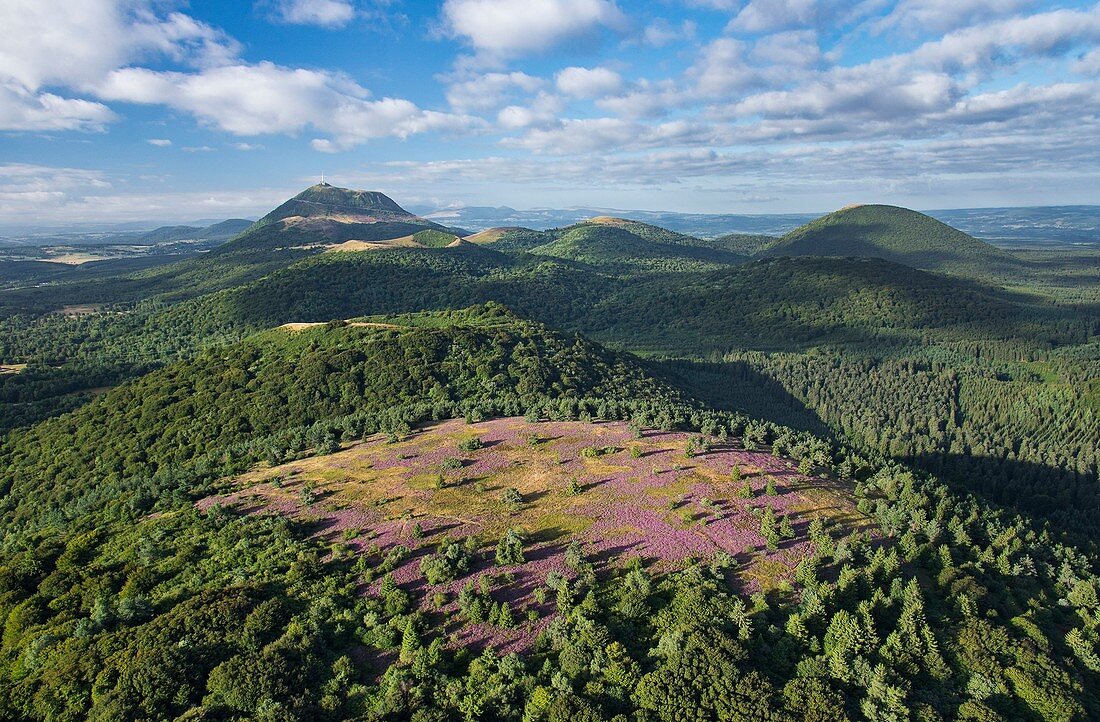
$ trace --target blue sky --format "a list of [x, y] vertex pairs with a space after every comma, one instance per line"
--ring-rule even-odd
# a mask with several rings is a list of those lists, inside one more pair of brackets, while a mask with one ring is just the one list
[[0, 0], [0, 224], [176, 220], [259, 214], [316, 180], [322, 170], [333, 184], [381, 190], [407, 205], [598, 206], [631, 209], [745, 213], [825, 211], [854, 202], [887, 202], [919, 208], [1100, 203], [1100, 3], [1021, 0], [669, 0], [648, 3], [623, 0], [260, 0], [256, 2], [141, 0]]

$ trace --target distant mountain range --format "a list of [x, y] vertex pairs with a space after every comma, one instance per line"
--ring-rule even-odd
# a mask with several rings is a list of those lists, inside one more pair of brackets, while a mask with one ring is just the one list
[[[615, 209], [606, 207], [540, 208], [520, 210], [506, 206], [470, 206], [454, 208], [414, 205], [400, 211], [429, 222], [477, 231], [500, 227], [523, 227], [541, 230], [570, 226], [600, 216], [625, 217], [701, 238], [716, 238], [732, 234], [747, 236], [781, 236], [819, 217], [816, 213], [776, 214], [717, 214]], [[1100, 205], [1080, 205], [927, 210], [926, 214], [973, 236], [1002, 247], [1052, 247], [1077, 245], [1100, 246]], [[0, 246], [81, 245], [134, 242], [177, 229], [184, 234], [213, 230], [223, 224], [233, 224], [234, 231], [227, 238], [245, 229], [252, 221], [238, 218], [220, 222], [205, 218], [181, 225], [129, 224], [125, 227], [45, 229], [23, 228], [0, 231]], [[295, 207], [299, 210], [309, 203], [298, 203]], [[280, 212], [290, 212], [285, 203]]]
[[[613, 216], [626, 217], [703, 238], [714, 238], [729, 234], [781, 236], [817, 218], [821, 214], [700, 214], [587, 207], [519, 210], [505, 206], [473, 206], [451, 209], [417, 206], [412, 209], [427, 219], [477, 230], [502, 226], [522, 226], [541, 230], [571, 225], [595, 216]], [[1003, 247], [1078, 245], [1100, 245], [1100, 205], [1093, 206], [1010, 207], [998, 208], [931, 210], [925, 214], [974, 236]]]

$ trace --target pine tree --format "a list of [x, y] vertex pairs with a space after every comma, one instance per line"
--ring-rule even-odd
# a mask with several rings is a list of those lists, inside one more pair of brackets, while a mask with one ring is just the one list
[[409, 619], [405, 626], [402, 637], [402, 641], [399, 656], [400, 663], [407, 665], [412, 663], [421, 649], [422, 645], [416, 630], [414, 619]]

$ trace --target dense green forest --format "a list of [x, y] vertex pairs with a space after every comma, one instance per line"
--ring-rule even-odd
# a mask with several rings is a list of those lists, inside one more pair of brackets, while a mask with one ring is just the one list
[[[98, 398], [71, 415], [10, 435], [3, 445], [5, 538], [3, 575], [4, 671], [0, 700], [6, 716], [60, 719], [163, 718], [562, 719], [1080, 719], [1095, 715], [1097, 581], [1088, 560], [1024, 522], [902, 469], [873, 462], [803, 434], [696, 406], [636, 361], [487, 307], [448, 316], [378, 319], [397, 328], [362, 328], [333, 324], [297, 334], [276, 331], [153, 373]], [[799, 587], [745, 597], [727, 582], [737, 558], [704, 559], [678, 572], [654, 578], [635, 562], [598, 576], [583, 552], [573, 560], [575, 576], [548, 580], [558, 615], [526, 657], [450, 648], [403, 588], [386, 582], [378, 596], [356, 593], [364, 574], [387, 561], [328, 550], [300, 524], [270, 516], [242, 516], [228, 508], [200, 514], [189, 503], [232, 473], [267, 457], [321, 453], [329, 437], [339, 442], [382, 431], [400, 436], [424, 417], [521, 413], [537, 416], [614, 418], [751, 437], [852, 481], [860, 506], [876, 520], [876, 533], [834, 538], [827, 527], [810, 529], [817, 550], [798, 567]], [[372, 649], [394, 662], [381, 671], [363, 661]]]
[[[1100, 718], [1100, 610], [1096, 536], [1100, 507], [1100, 316], [1095, 265], [1087, 254], [991, 255], [973, 239], [913, 212], [866, 207], [832, 215], [778, 241], [737, 236], [706, 240], [612, 217], [548, 231], [510, 229], [451, 246], [464, 232], [418, 219], [384, 196], [315, 186], [214, 251], [171, 264], [78, 276], [55, 269], [0, 267], [0, 363], [28, 365], [0, 376], [0, 716], [6, 719], [723, 720], [1083, 720]], [[790, 533], [811, 544], [793, 579], [765, 589], [746, 588], [741, 573], [776, 550], [697, 557], [672, 570], [641, 557], [599, 555], [571, 546], [566, 570], [543, 576], [540, 608], [518, 609], [502, 559], [524, 568], [524, 534], [469, 542], [424, 535], [366, 552], [304, 518], [202, 502], [232, 489], [242, 473], [332, 455], [365, 438], [405, 439], [429, 419], [519, 417], [548, 425], [566, 419], [620, 420], [634, 428], [690, 431], [685, 460], [719, 446], [786, 459], [808, 478], [838, 484], [866, 526], [852, 529], [821, 519], [782, 517]], [[457, 598], [465, 622], [539, 630], [519, 654], [454, 644], [425, 588], [393, 573], [410, 556], [435, 580], [476, 572]], [[426, 247], [327, 252], [347, 240], [383, 241], [413, 235]], [[753, 523], [778, 543], [780, 518], [766, 516]], [[782, 251], [809, 238], [841, 250]], [[504, 503], [540, 508], [554, 499], [525, 499], [516, 490]], [[446, 457], [435, 490], [466, 462]], [[303, 486], [299, 502], [319, 508], [331, 503]], [[463, 494], [486, 494], [483, 484], [461, 482]], [[590, 457], [622, 452], [592, 443]], [[584, 495], [575, 480], [563, 495]]]

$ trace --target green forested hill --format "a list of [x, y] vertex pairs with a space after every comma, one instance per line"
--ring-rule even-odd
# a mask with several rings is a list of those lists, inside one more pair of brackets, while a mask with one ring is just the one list
[[617, 268], [632, 267], [645, 271], [668, 270], [703, 270], [719, 265], [730, 265], [744, 262], [744, 257], [730, 252], [690, 243], [691, 238], [678, 234], [656, 233], [654, 227], [643, 224], [616, 224], [601, 222], [582, 224], [546, 234], [554, 240], [530, 249], [531, 253], [578, 261], [592, 265], [609, 265]]
[[813, 221], [762, 247], [758, 253], [771, 256], [845, 256], [881, 258], [923, 269], [974, 270], [979, 264], [1010, 265], [1016, 260], [1009, 254], [921, 213], [898, 207], [881, 205], [857, 205], [840, 210]]
[[[704, 719], [800, 721], [882, 719], [1085, 720], [1097, 717], [1097, 582], [1090, 558], [1018, 516], [949, 491], [936, 481], [777, 425], [706, 409], [637, 359], [523, 319], [493, 305], [445, 313], [373, 318], [366, 327], [338, 324], [271, 330], [130, 381], [67, 415], [7, 435], [0, 446], [3, 534], [0, 546], [0, 715], [7, 719], [445, 720]], [[656, 427], [692, 431], [683, 454], [656, 456], [654, 475], [692, 473], [699, 459], [732, 447], [763, 464], [762, 449], [791, 459], [804, 476], [740, 466], [715, 481], [747, 494], [760, 509], [737, 523], [771, 541], [745, 554], [776, 564], [788, 552], [776, 513], [807, 545], [792, 577], [766, 589], [744, 586], [737, 575], [750, 556], [715, 553], [670, 569], [625, 549], [597, 554], [565, 537], [531, 538], [524, 529], [467, 542], [399, 517], [364, 529], [341, 516], [346, 510], [296, 478], [295, 464], [267, 484], [298, 512], [255, 513], [254, 502], [194, 504], [244, 471], [334, 454], [329, 473], [340, 479], [342, 446], [378, 432], [400, 441], [423, 419], [518, 414], [534, 419], [627, 419], [641, 436]], [[438, 450], [427, 436], [421, 452], [442, 471], [413, 489], [416, 495], [503, 495], [502, 513], [543, 514], [545, 529], [560, 529], [559, 499], [589, 493], [582, 487], [528, 497], [508, 489], [510, 475], [532, 473], [520, 465], [494, 478], [477, 477], [477, 460], [499, 452], [475, 438]], [[812, 497], [815, 485], [849, 494], [864, 527], [848, 528], [789, 506], [794, 484]], [[715, 531], [722, 507], [686, 492], [668, 500], [683, 543]], [[598, 422], [573, 452], [599, 476], [626, 450], [601, 447]], [[421, 582], [472, 569], [479, 579], [433, 599]], [[517, 630], [531, 639], [519, 654], [492, 651], [493, 630]], [[545, 541], [562, 546], [563, 568], [548, 570], [531, 550]], [[464, 628], [479, 629], [490, 644], [486, 652], [456, 642]], [[560, 428], [548, 423], [524, 444], [535, 450]]]
[[[316, 423], [358, 412], [384, 413], [390, 408], [417, 407], [430, 415], [484, 407], [482, 413], [521, 413], [549, 398], [600, 397], [620, 403], [679, 398], [670, 388], [652, 384], [638, 364], [582, 340], [574, 340], [492, 305], [438, 316], [385, 317], [385, 327], [364, 327], [336, 324], [300, 333], [277, 329], [260, 334], [238, 345], [216, 348], [188, 361], [149, 374], [106, 393], [71, 414], [8, 436], [0, 448], [0, 486], [9, 514], [4, 528], [14, 535], [25, 521], [34, 527], [71, 520], [81, 527], [96, 519], [89, 504], [128, 505], [126, 487], [130, 483], [146, 484], [170, 468], [184, 474], [219, 457], [222, 450], [290, 429], [309, 428]], [[157, 492], [144, 501], [156, 504]], [[226, 459], [231, 468], [240, 462]]]

